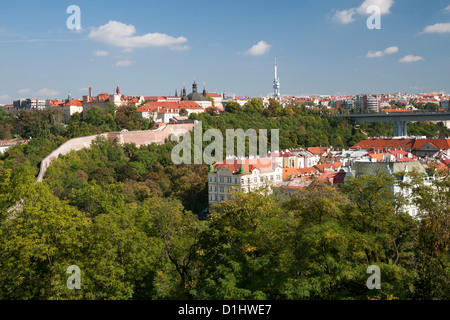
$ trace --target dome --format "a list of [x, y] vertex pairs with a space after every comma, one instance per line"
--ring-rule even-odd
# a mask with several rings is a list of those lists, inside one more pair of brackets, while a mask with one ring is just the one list
[[208, 101], [208, 99], [204, 96], [201, 94], [197, 92], [193, 92], [187, 96], [188, 100], [193, 101]]

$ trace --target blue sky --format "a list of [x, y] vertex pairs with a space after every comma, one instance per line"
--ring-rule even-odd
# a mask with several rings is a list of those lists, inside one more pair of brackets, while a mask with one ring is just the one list
[[[122, 93], [129, 95], [171, 95], [185, 83], [189, 93], [194, 77], [201, 88], [204, 81], [209, 92], [233, 92], [239, 95], [260, 96], [272, 92], [274, 56], [277, 56], [282, 94], [302, 95], [307, 94], [339, 94], [450, 91], [450, 0], [324, 0], [268, 1], [264, 0], [218, 1], [136, 1], [98, 0], [94, 1], [72, 0], [19, 1], [2, 1], [0, 8], [2, 15], [0, 22], [0, 103], [10, 103], [18, 97], [64, 98], [70, 93], [74, 98], [87, 94], [87, 87], [93, 87], [93, 93], [107, 92], [112, 93], [116, 85], [120, 85]], [[368, 16], [363, 10], [369, 4], [378, 4], [381, 9], [381, 30], [368, 30], [366, 23]], [[67, 29], [66, 22], [71, 15], [65, 12], [70, 5], [78, 5], [81, 11], [81, 32]]]

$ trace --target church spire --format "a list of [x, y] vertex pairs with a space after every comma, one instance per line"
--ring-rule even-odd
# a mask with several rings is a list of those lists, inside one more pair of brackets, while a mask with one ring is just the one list
[[197, 92], [197, 86], [195, 78], [194, 77], [194, 81], [192, 87], [192, 92]]
[[185, 83], [183, 83], [183, 87], [181, 95], [181, 100], [184, 101], [188, 100], [186, 93]]
[[207, 96], [206, 86], [204, 81], [203, 84], [203, 96], [207, 97], [205, 96]]

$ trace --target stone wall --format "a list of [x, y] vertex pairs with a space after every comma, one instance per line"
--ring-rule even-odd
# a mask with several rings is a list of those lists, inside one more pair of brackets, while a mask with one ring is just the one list
[[53, 160], [58, 158], [61, 155], [66, 155], [73, 151], [78, 151], [86, 148], [90, 148], [92, 142], [99, 136], [114, 140], [118, 138], [118, 142], [122, 144], [135, 143], [137, 147], [153, 143], [162, 144], [169, 140], [172, 134], [176, 136], [180, 136], [187, 132], [192, 131], [195, 123], [184, 123], [182, 124], [168, 124], [164, 127], [156, 130], [140, 131], [118, 132], [110, 132], [97, 135], [75, 138], [67, 141], [41, 161], [40, 170], [36, 182], [42, 182], [44, 178], [47, 169]]

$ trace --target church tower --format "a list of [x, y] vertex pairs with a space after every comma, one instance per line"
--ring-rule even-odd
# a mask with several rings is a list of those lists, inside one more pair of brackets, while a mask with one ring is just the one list
[[277, 61], [275, 56], [275, 76], [273, 84], [274, 94], [275, 95], [273, 95], [275, 99], [280, 100], [281, 97], [280, 92], [280, 83], [277, 72]]
[[205, 82], [203, 84], [203, 93], [202, 93], [204, 97], [207, 97], [207, 94]]

